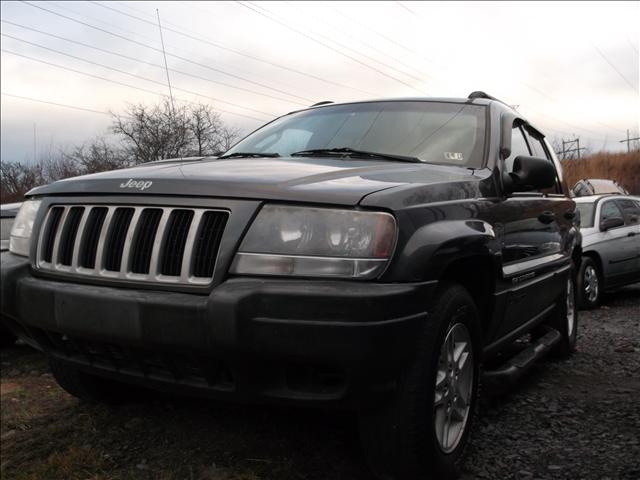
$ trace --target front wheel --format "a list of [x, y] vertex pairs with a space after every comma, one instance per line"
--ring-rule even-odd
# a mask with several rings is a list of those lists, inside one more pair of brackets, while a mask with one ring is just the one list
[[561, 340], [554, 348], [553, 352], [557, 357], [566, 358], [570, 356], [575, 352], [577, 341], [578, 317], [578, 311], [576, 307], [576, 291], [574, 274], [572, 270], [569, 274], [562, 292], [550, 317], [545, 323], [549, 326], [559, 331], [561, 335]]
[[578, 303], [581, 308], [588, 309], [596, 308], [600, 303], [602, 295], [602, 283], [599, 268], [595, 261], [592, 258], [584, 256], [578, 274], [577, 284], [578, 290]]
[[360, 412], [360, 425], [363, 448], [369, 465], [379, 479], [454, 479], [459, 473], [470, 434], [477, 398], [480, 351], [480, 334], [478, 312], [470, 294], [460, 285], [451, 285], [441, 290], [427, 316], [418, 344], [415, 358], [402, 377], [394, 397], [388, 404], [377, 410]]

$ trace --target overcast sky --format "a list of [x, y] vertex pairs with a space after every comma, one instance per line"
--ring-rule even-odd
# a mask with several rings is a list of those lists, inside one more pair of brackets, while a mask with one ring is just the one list
[[[211, 102], [227, 122], [247, 133], [271, 118], [322, 100], [345, 101], [372, 98], [429, 96], [464, 97], [473, 90], [483, 90], [515, 106], [552, 138], [580, 137], [582, 144], [594, 149], [620, 150], [627, 130], [638, 137], [640, 113], [639, 75], [640, 2], [471, 2], [2, 2], [1, 109], [1, 160], [29, 161], [33, 158], [35, 121], [38, 152], [52, 145], [74, 145], [108, 130], [109, 116], [98, 112], [119, 111], [128, 103], [155, 103], [168, 93], [156, 13], [158, 8], [162, 24], [170, 78], [176, 100]], [[33, 100], [92, 110], [76, 110]]]

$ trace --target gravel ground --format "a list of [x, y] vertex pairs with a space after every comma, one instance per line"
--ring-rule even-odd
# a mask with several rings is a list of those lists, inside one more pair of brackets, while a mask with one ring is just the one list
[[[208, 480], [303, 479], [369, 479], [359, 448], [354, 416], [345, 413], [239, 406], [207, 401], [161, 398], [148, 402], [115, 407], [82, 404], [59, 389], [49, 374], [44, 356], [28, 348], [16, 346], [1, 351], [0, 471], [3, 479], [185, 479]], [[462, 479], [640, 479], [640, 283], [610, 295], [601, 309], [580, 313], [579, 350], [571, 360], [542, 362], [508, 395], [484, 398]]]
[[469, 472], [462, 478], [519, 479], [640, 479], [640, 283], [610, 294], [600, 309], [579, 312], [578, 352], [569, 361], [547, 361], [537, 366], [528, 378], [507, 396], [485, 399], [481, 406], [481, 413], [466, 468]]

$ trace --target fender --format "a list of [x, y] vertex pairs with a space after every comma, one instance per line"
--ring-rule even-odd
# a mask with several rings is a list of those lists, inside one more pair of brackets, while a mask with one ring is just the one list
[[446, 268], [452, 262], [466, 258], [482, 256], [489, 258], [497, 276], [500, 269], [501, 247], [493, 227], [485, 221], [476, 219], [437, 221], [417, 228], [397, 249], [400, 254], [392, 263], [384, 276], [385, 280], [396, 281], [425, 281], [438, 279]]

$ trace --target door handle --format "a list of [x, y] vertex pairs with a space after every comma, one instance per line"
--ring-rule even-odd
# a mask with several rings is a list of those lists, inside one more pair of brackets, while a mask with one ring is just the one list
[[555, 214], [550, 211], [546, 211], [544, 212], [538, 216], [538, 220], [542, 223], [545, 224], [549, 224], [555, 221]]
[[629, 237], [632, 237], [636, 235], [636, 232], [630, 232], [626, 235]]

